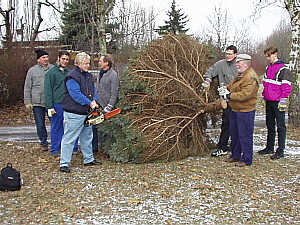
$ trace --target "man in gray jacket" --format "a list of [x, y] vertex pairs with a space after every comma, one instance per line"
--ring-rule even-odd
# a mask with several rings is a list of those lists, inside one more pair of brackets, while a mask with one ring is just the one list
[[37, 64], [29, 69], [26, 76], [24, 88], [24, 103], [27, 110], [33, 110], [34, 117], [38, 136], [40, 141], [41, 150], [46, 151], [48, 150], [47, 132], [45, 124], [45, 115], [47, 114], [45, 106], [44, 87], [44, 81], [46, 72], [54, 66], [49, 63], [48, 52], [39, 49], [35, 51], [37, 55]]
[[[213, 78], [218, 77], [219, 86], [225, 86], [230, 83], [232, 79], [236, 76], [237, 72], [236, 64], [237, 50], [236, 46], [231, 45], [226, 48], [225, 55], [225, 59], [219, 61], [212, 65], [204, 75], [204, 81], [202, 84], [203, 88], [207, 91], [209, 90], [210, 84]], [[221, 132], [218, 143], [217, 148], [214, 152], [211, 153], [211, 156], [220, 156], [226, 154], [229, 149], [228, 144], [229, 139], [230, 135], [229, 130], [229, 116], [231, 109], [229, 105], [228, 105], [227, 109], [223, 110], [222, 119]]]
[[[120, 80], [118, 75], [114, 69], [112, 68], [113, 62], [112, 56], [108, 54], [109, 55], [104, 55], [100, 57], [99, 62], [99, 66], [100, 70], [99, 77], [97, 84], [97, 90], [99, 98], [99, 104], [104, 108], [103, 113], [105, 113], [109, 112], [114, 108], [116, 103], [117, 103], [119, 88]], [[98, 151], [98, 138], [97, 127], [93, 125], [93, 151], [96, 152]]]

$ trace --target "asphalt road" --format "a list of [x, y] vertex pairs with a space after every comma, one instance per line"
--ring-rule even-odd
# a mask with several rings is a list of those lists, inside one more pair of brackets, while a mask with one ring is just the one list
[[[19, 127], [0, 127], [0, 141], [38, 141], [38, 139], [35, 126], [23, 126]], [[256, 115], [255, 120], [255, 127], [258, 128], [263, 128], [266, 126], [265, 123], [265, 116], [263, 115]], [[50, 137], [50, 128], [48, 125], [47, 129], [48, 133], [48, 137]], [[287, 117], [286, 120], [287, 122]]]

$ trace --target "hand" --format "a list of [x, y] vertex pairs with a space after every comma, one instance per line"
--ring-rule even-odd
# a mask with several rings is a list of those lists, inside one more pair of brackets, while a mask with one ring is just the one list
[[222, 109], [226, 109], [227, 108], [227, 104], [228, 104], [226, 100], [222, 99], [221, 100], [221, 105]]
[[211, 80], [212, 79], [206, 78], [202, 84], [201, 84], [204, 90], [207, 91], [208, 91], [210, 87]]
[[112, 110], [113, 106], [109, 104], [106, 106], [105, 107], [103, 111], [105, 113], [110, 112]]
[[90, 104], [90, 108], [95, 109], [93, 108], [99, 107], [96, 101], [94, 99]]
[[48, 116], [51, 117], [53, 117], [51, 116], [57, 112], [53, 109], [55, 108], [50, 108], [52, 109], [48, 109]]
[[288, 107], [288, 98], [281, 98], [279, 102], [278, 107], [279, 111], [287, 111]]
[[32, 110], [33, 106], [32, 104], [26, 104], [25, 106], [27, 110]]

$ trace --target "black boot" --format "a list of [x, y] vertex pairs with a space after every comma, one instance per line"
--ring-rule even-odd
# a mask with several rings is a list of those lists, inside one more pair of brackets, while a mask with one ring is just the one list
[[274, 154], [274, 150], [271, 150], [267, 148], [264, 149], [259, 151], [258, 150], [258, 154], [263, 155], [270, 154]]
[[275, 153], [275, 154], [272, 155], [271, 158], [273, 160], [279, 159], [284, 157], [284, 155], [283, 150], [279, 150], [277, 149]]

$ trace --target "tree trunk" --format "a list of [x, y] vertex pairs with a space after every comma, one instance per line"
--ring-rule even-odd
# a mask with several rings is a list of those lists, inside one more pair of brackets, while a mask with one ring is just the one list
[[300, 124], [300, 98], [299, 87], [300, 83], [299, 76], [299, 69], [300, 56], [299, 58], [300, 50], [300, 14], [297, 8], [295, 1], [286, 0], [285, 2], [286, 6], [291, 18], [292, 36], [292, 42], [290, 54], [290, 63], [289, 61], [291, 71], [294, 79], [292, 92], [290, 96], [290, 105], [288, 113], [289, 119], [289, 123], [295, 126], [299, 126]]
[[97, 26], [99, 43], [100, 54], [103, 55], [107, 54], [106, 38], [105, 29], [105, 19], [104, 15], [97, 15], [99, 16], [99, 20], [97, 22]]

